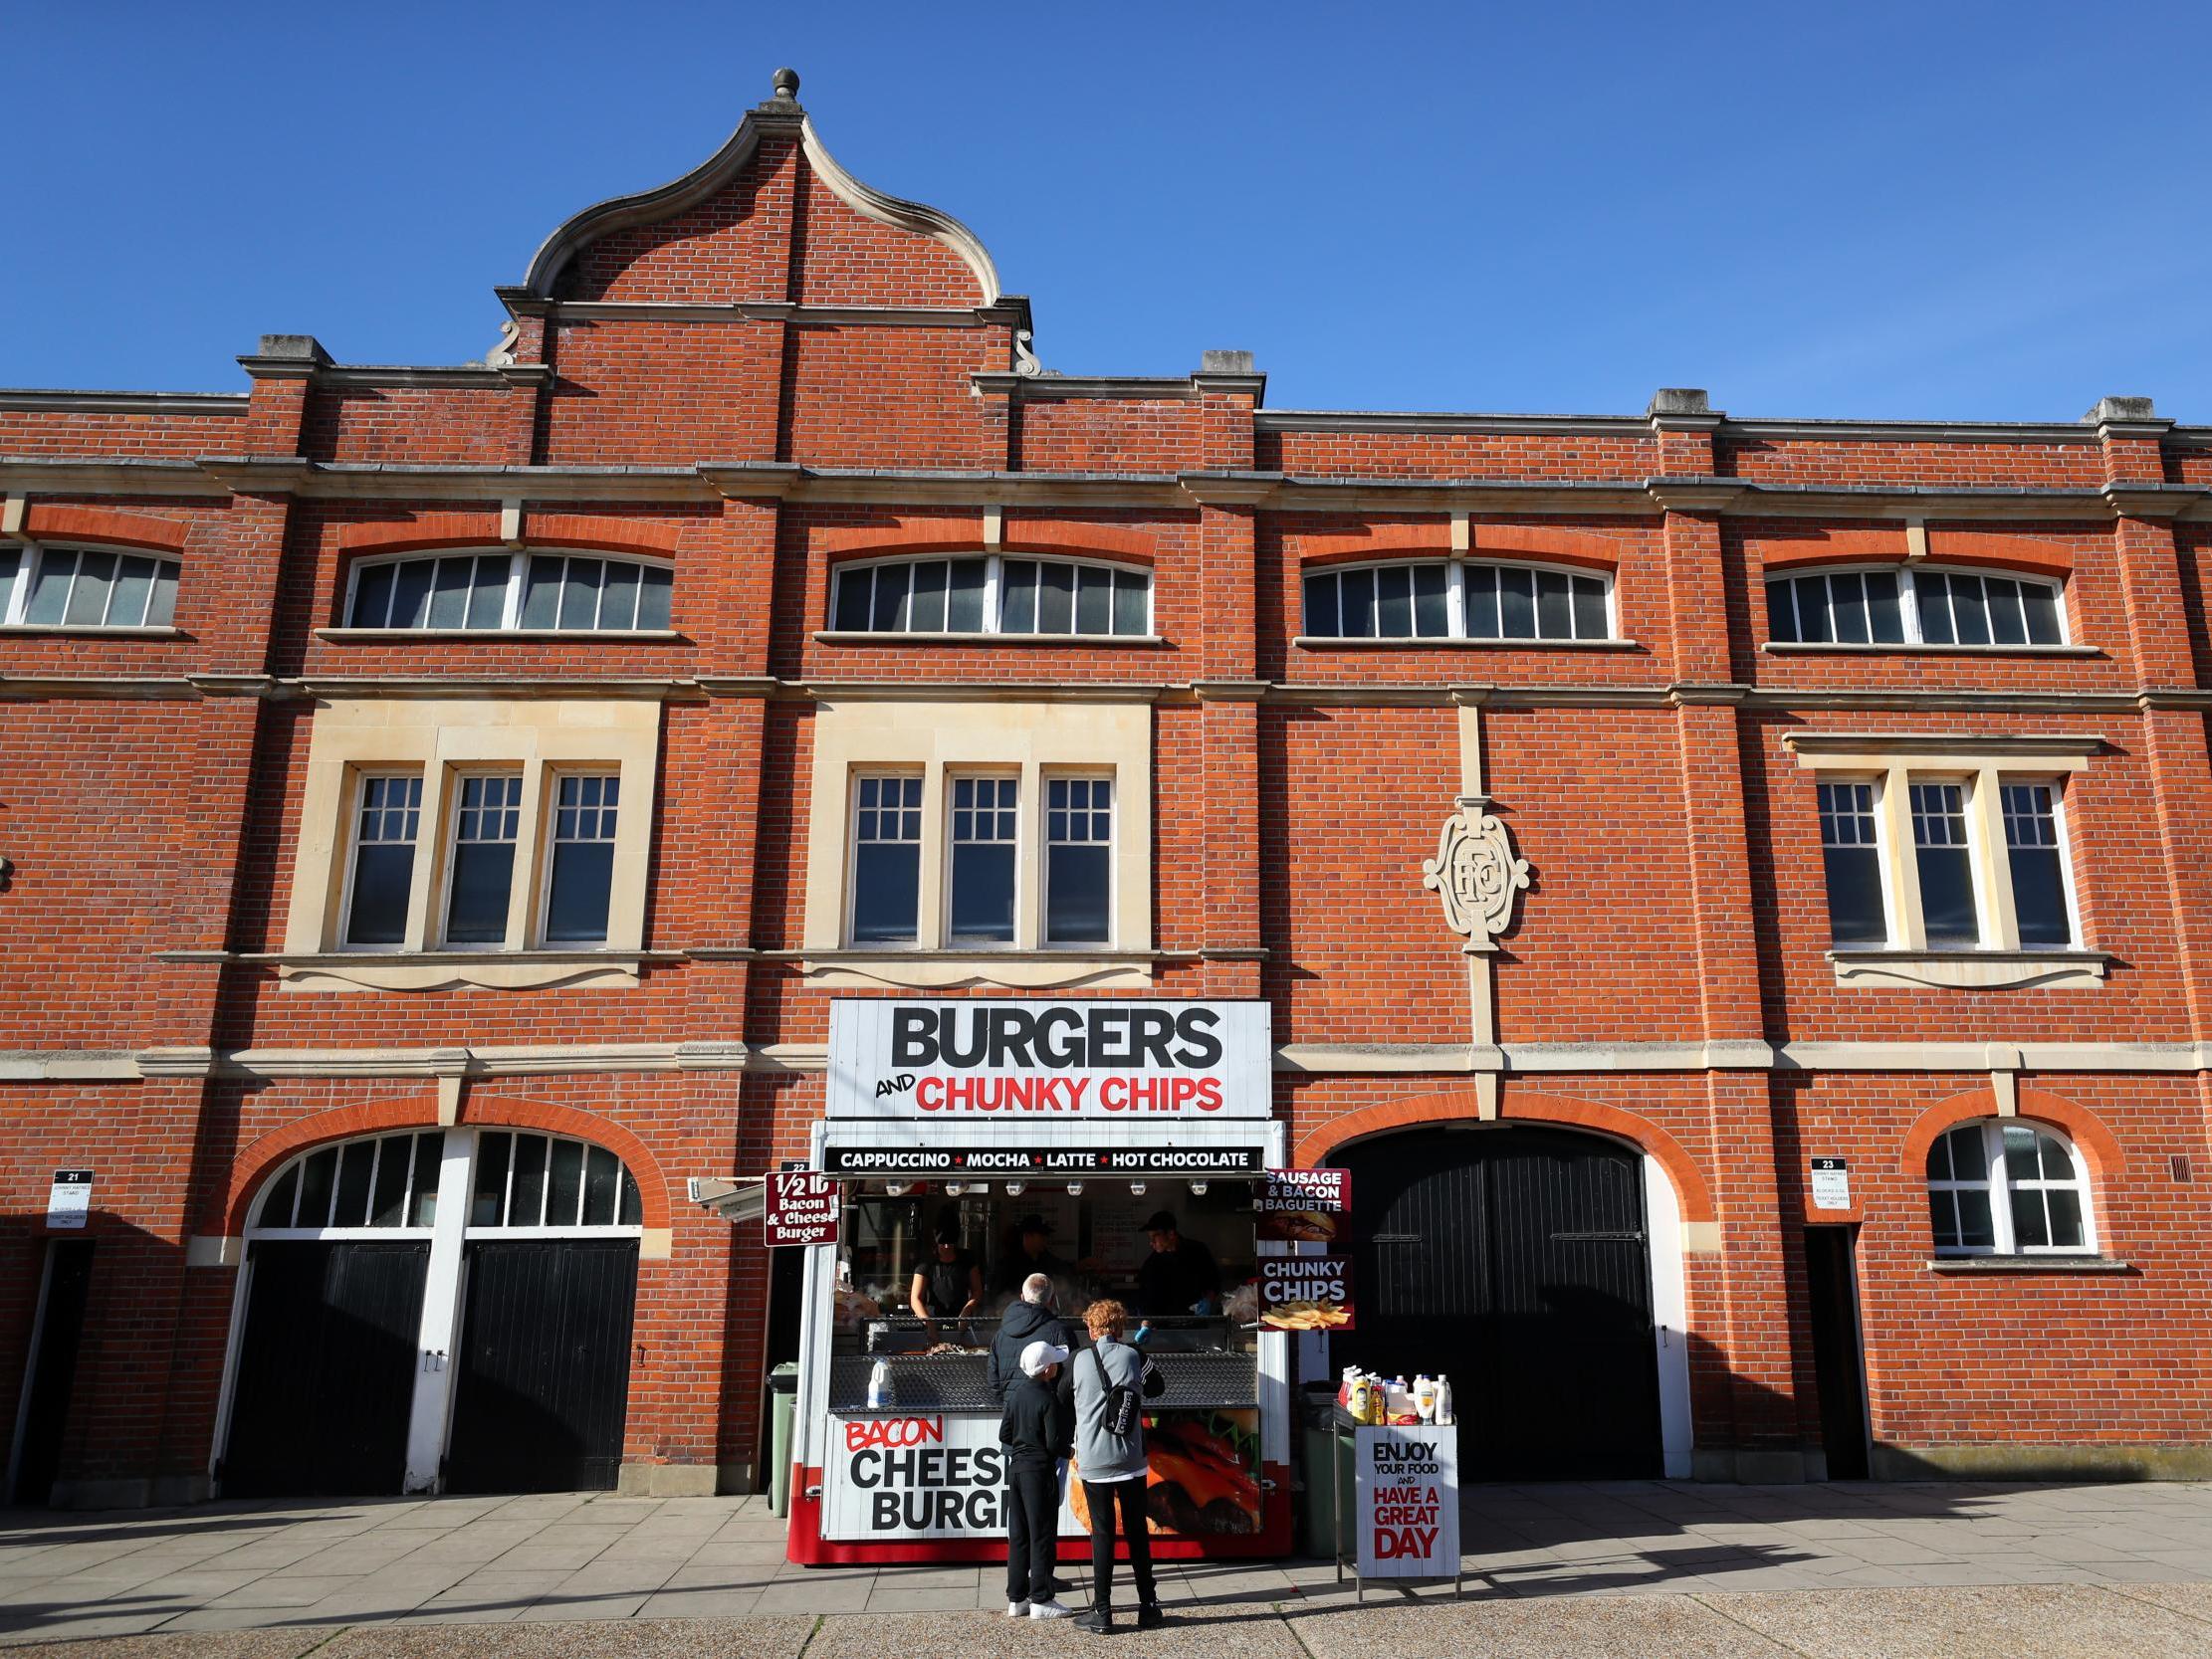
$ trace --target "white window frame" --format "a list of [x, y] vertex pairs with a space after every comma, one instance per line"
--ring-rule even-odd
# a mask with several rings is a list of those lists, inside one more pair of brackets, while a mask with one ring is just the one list
[[[577, 1138], [535, 1129], [496, 1124], [479, 1126], [472, 1141], [468, 1200], [464, 1208], [463, 1236], [467, 1241], [544, 1239], [567, 1237], [639, 1237], [642, 1233], [642, 1189], [640, 1185], [640, 1219], [636, 1222], [587, 1223], [580, 1219], [581, 1189], [579, 1185], [579, 1219], [569, 1223], [536, 1223], [520, 1226], [476, 1223], [473, 1219], [476, 1168], [483, 1155], [483, 1136], [491, 1134], [506, 1135], [510, 1140], [509, 1161], [501, 1191], [501, 1214], [507, 1213], [512, 1205], [515, 1164], [512, 1143], [522, 1136], [533, 1136], [548, 1141], [548, 1179], [550, 1184], [551, 1143], [566, 1142], [582, 1146], [585, 1170], [591, 1150], [606, 1151], [615, 1158], [619, 1172], [627, 1172], [635, 1183], [635, 1173], [612, 1147]], [[619, 1218], [622, 1192], [617, 1180], [616, 1213]], [[541, 1194], [541, 1213], [545, 1205]]]
[[[1153, 567], [1138, 562], [1051, 553], [975, 549], [845, 560], [831, 566], [826, 585], [823, 631], [841, 639], [969, 639], [989, 637], [1029, 643], [1072, 641], [1151, 641], [1155, 639], [1157, 574]], [[1144, 577], [1146, 610], [1143, 630], [1137, 634], [1080, 632], [1006, 632], [1000, 628], [1003, 565], [1007, 560], [1090, 568]], [[978, 631], [942, 629], [840, 629], [835, 623], [839, 585], [849, 572], [979, 558], [986, 562], [983, 608], [984, 627]]]
[[[943, 811], [934, 811], [925, 768], [870, 765], [855, 768], [848, 781], [844, 837], [844, 897], [841, 941], [848, 948], [867, 950], [914, 951], [934, 948], [931, 911], [932, 889], [927, 877], [931, 868], [930, 851], [934, 834], [940, 844], [947, 842]], [[911, 940], [858, 940], [856, 934], [858, 891], [857, 871], [859, 851], [858, 820], [862, 810], [860, 785], [867, 779], [913, 780], [917, 783], [921, 820], [917, 843], [917, 888], [915, 935]], [[936, 885], [940, 911], [948, 879], [942, 870]], [[947, 846], [942, 855], [949, 867], [949, 853]], [[906, 811], [903, 805], [892, 810]]]
[[[1791, 649], [1982, 651], [2001, 652], [2056, 650], [2073, 644], [2069, 610], [2070, 583], [2065, 579], [1995, 567], [1980, 567], [1929, 560], [1912, 560], [1900, 563], [1876, 561], [1783, 568], [1763, 577], [1762, 601], [1775, 584], [1789, 584], [1792, 617], [1798, 622], [1798, 638], [1786, 640], [1769, 636], [1766, 642]], [[1988, 643], [1979, 645], [1952, 641], [1927, 641], [1922, 625], [1917, 575], [1921, 572], [1951, 576], [1993, 577], [2051, 591], [2060, 638], [2054, 642]], [[1871, 573], [1895, 574], [1899, 585], [1899, 617], [1904, 639], [1900, 641], [1806, 640], [1796, 583], [1817, 577]], [[1760, 623], [1768, 626], [1768, 611], [1762, 602]]]
[[[854, 767], [847, 781], [842, 947], [846, 949], [986, 955], [1045, 951], [1079, 956], [1119, 950], [1123, 780], [1114, 768], [1049, 764], [1031, 771], [1001, 764], [952, 765], [942, 767], [933, 790], [928, 771], [872, 765]], [[1046, 795], [1051, 781], [1063, 779], [1103, 780], [1112, 788], [1112, 825], [1107, 843], [1109, 933], [1105, 940], [1053, 941], [1046, 936], [1047, 894]], [[916, 935], [912, 941], [860, 941], [856, 935], [858, 829], [862, 781], [873, 778], [920, 778], [922, 814], [918, 861], [923, 880], [917, 899]], [[958, 936], [952, 933], [954, 793], [960, 780], [1011, 780], [1015, 785], [1014, 922], [1012, 938], [1001, 942]]]
[[[521, 620], [526, 591], [529, 561], [534, 557], [584, 558], [669, 571], [673, 593], [674, 559], [585, 548], [550, 547], [508, 547], [487, 545], [413, 550], [394, 554], [367, 554], [354, 558], [349, 565], [339, 627], [340, 632], [429, 636], [484, 636], [503, 633], [555, 634], [578, 638], [667, 637], [674, 629], [588, 629], [524, 627]], [[352, 620], [361, 573], [371, 568], [445, 559], [503, 557], [509, 562], [499, 624], [491, 628], [406, 627], [383, 624], [355, 624]]]
[[[2095, 1256], [2099, 1250], [2096, 1208], [2088, 1171], [2076, 1142], [2055, 1126], [2041, 1121], [2016, 1116], [1973, 1120], [1944, 1131], [1946, 1137], [1968, 1128], [1979, 1131], [1988, 1174], [1987, 1180], [1936, 1179], [1922, 1172], [1925, 1191], [1983, 1190], [1989, 1194], [1993, 1243], [1990, 1247], [1936, 1244], [1930, 1218], [1930, 1243], [1935, 1255], [1945, 1259], [2016, 1256]], [[2080, 1245], [2019, 1245], [2014, 1230], [2010, 1199], [2015, 1183], [2003, 1160], [2002, 1134], [2006, 1126], [2023, 1127], [2057, 1141], [2066, 1152], [2074, 1173], [2070, 1180], [2056, 1181], [2040, 1176], [2018, 1183], [2023, 1190], [2072, 1190], [2079, 1196], [2084, 1238]]]
[[[377, 1142], [376, 1163], [380, 1163], [388, 1143], [399, 1140], [408, 1143], [410, 1159], [415, 1139], [423, 1134], [442, 1139], [444, 1132], [431, 1125], [393, 1131], [385, 1131], [310, 1146], [286, 1161], [262, 1182], [243, 1235], [248, 1240], [428, 1239], [436, 1229], [436, 1219], [428, 1225], [405, 1224], [397, 1227], [269, 1225], [265, 1220], [267, 1203], [288, 1172], [304, 1170], [308, 1162], [320, 1152], [335, 1149], [341, 1167], [345, 1148], [363, 1141]], [[402, 1200], [402, 1214], [412, 1215], [419, 1190], [410, 1167], [409, 1184]], [[440, 1153], [431, 1153], [428, 1189], [434, 1195], [438, 1192]], [[373, 1196], [376, 1164], [371, 1164], [370, 1191]], [[298, 1193], [295, 1187], [295, 1214]]]
[[[986, 952], [1019, 948], [1030, 932], [1041, 932], [1041, 924], [1032, 929], [1024, 913], [1024, 869], [1038, 835], [1037, 804], [1024, 797], [1019, 768], [981, 766], [949, 766], [945, 769], [939, 878], [942, 891], [941, 949]], [[1007, 940], [992, 940], [953, 933], [955, 823], [958, 784], [978, 781], [1011, 784], [1016, 829], [1012, 843], [1012, 934]], [[926, 813], [923, 826], [926, 844], [929, 821]], [[995, 841], [979, 845], [1001, 845]]]
[[[441, 942], [437, 948], [459, 951], [495, 951], [514, 948], [515, 897], [528, 878], [526, 833], [529, 827], [524, 798], [528, 783], [522, 766], [487, 764], [452, 767], [449, 787], [444, 791], [446, 824], [440, 842], [440, 866], [435, 902], [435, 931]], [[517, 828], [514, 865], [509, 884], [507, 929], [499, 941], [453, 941], [449, 935], [452, 887], [459, 846], [458, 834], [466, 784], [470, 778], [511, 777], [517, 781]]]
[[2064, 945], [2020, 945], [2025, 950], [2082, 949], [2084, 933], [2069, 818], [2069, 794], [2063, 774], [2007, 770], [1998, 775], [1994, 806], [1996, 825], [1995, 856], [2003, 860], [2010, 911], [2010, 845], [2004, 826], [2002, 791], [2005, 786], [2043, 786], [2051, 791], [2055, 849], [2069, 929], [2069, 942]]
[[[1874, 851], [1880, 882], [1884, 933], [1883, 940], [1834, 945], [1840, 951], [1895, 948], [1903, 931], [1900, 921], [1906, 901], [1888, 845], [1890, 830], [1884, 799], [1891, 782], [1889, 773], [1854, 772], [1821, 773], [1816, 780], [1815, 808], [1816, 842], [1822, 851], [1824, 908], [1826, 904], [1826, 854], [1829, 849], [1821, 824], [1817, 788], [1831, 784], [1869, 786], [1872, 791], [1872, 812], [1875, 828]], [[1831, 940], [1834, 938], [1833, 911], [1828, 912]], [[1910, 898], [1917, 909], [1916, 882]]]
[[[1617, 605], [1617, 572], [1599, 567], [1537, 560], [1452, 556], [1320, 563], [1298, 570], [1299, 640], [1321, 643], [1506, 646], [1554, 647], [1620, 643], [1621, 637]], [[1441, 635], [1356, 635], [1341, 633], [1315, 635], [1305, 632], [1305, 583], [1309, 578], [1432, 565], [1442, 565], [1446, 572], [1445, 596], [1447, 631]], [[1605, 606], [1606, 632], [1601, 636], [1473, 636], [1467, 630], [1466, 573], [1470, 568], [1551, 573], [1599, 581]]]
[[173, 621], [153, 623], [67, 622], [33, 623], [28, 620], [29, 601], [49, 552], [81, 556], [88, 553], [146, 559], [170, 572], [180, 588], [182, 560], [177, 555], [145, 548], [63, 542], [50, 543], [26, 537], [8, 542], [19, 554], [19, 564], [4, 606], [0, 606], [0, 627], [30, 629], [42, 632], [78, 632], [122, 635], [165, 636], [178, 632]]
[[[538, 865], [529, 915], [516, 930], [534, 948], [562, 950], [600, 948], [607, 941], [551, 941], [548, 933], [559, 808], [559, 785], [563, 779], [595, 777], [614, 780], [618, 797], [613, 809], [618, 831], [609, 843], [618, 849], [612, 856], [619, 859], [620, 826], [629, 804], [621, 799], [622, 771], [618, 765], [571, 762], [545, 766], [541, 777], [539, 834], [535, 854]], [[613, 925], [613, 898], [618, 876], [610, 870], [609, 933]], [[523, 887], [526, 877], [519, 871], [516, 886]], [[604, 806], [583, 810], [608, 811]], [[526, 819], [524, 833], [531, 828]]]
[[[1112, 948], [1114, 933], [1112, 920], [1118, 913], [1119, 885], [1122, 879], [1117, 852], [1122, 831], [1121, 782], [1111, 770], [1079, 767], [1050, 767], [1042, 769], [1035, 803], [1037, 890], [1036, 942], [1040, 949], [1075, 952]], [[1109, 837], [1105, 844], [1108, 875], [1106, 902], [1109, 925], [1107, 940], [1054, 940], [1049, 937], [1050, 852], [1053, 844], [1049, 839], [1049, 789], [1054, 781], [1104, 782], [1109, 788]], [[1097, 845], [1087, 842], [1069, 845]]]
[[422, 888], [424, 860], [434, 856], [435, 837], [425, 838], [422, 824], [433, 804], [430, 779], [422, 767], [366, 765], [356, 768], [345, 796], [346, 814], [343, 823], [343, 874], [333, 932], [336, 951], [366, 954], [395, 954], [414, 948], [404, 937], [399, 943], [356, 943], [349, 937], [350, 917], [360, 846], [361, 817], [369, 782], [380, 779], [416, 779], [422, 782], [421, 796], [414, 809], [416, 816], [413, 863], [411, 867], [409, 913], [404, 925], [409, 935], [416, 933], [412, 893]]

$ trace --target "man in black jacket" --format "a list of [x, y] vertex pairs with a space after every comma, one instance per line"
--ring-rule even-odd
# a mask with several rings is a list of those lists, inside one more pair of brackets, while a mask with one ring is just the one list
[[987, 1361], [987, 1380], [995, 1396], [1003, 1401], [1011, 1385], [1021, 1376], [1020, 1357], [1028, 1344], [1037, 1341], [1064, 1348], [1068, 1346], [1068, 1334], [1054, 1312], [1055, 1293], [1051, 1279], [1043, 1273], [1032, 1273], [1022, 1284], [1019, 1297], [1003, 1311], [999, 1331], [995, 1335]]
[[1071, 1454], [1073, 1415], [1058, 1383], [1070, 1350], [1064, 1346], [1033, 1340], [1022, 1349], [1019, 1360], [1020, 1378], [1006, 1390], [998, 1439], [1006, 1450], [1005, 1514], [1008, 1538], [1007, 1616], [1047, 1619], [1067, 1616], [1071, 1610], [1054, 1598], [1053, 1567], [1057, 1545], [1059, 1502], [1057, 1466]]

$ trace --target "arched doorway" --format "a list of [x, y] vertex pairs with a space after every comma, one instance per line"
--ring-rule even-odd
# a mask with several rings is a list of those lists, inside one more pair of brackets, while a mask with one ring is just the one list
[[250, 1211], [217, 1472], [224, 1496], [359, 1496], [442, 1489], [477, 1492], [606, 1489], [615, 1486], [623, 1443], [641, 1219], [640, 1193], [630, 1170], [609, 1149], [565, 1137], [491, 1128], [381, 1134], [319, 1146], [292, 1158], [267, 1184]]
[[1387, 1374], [1442, 1369], [1452, 1381], [1464, 1478], [1486, 1480], [1651, 1478], [1663, 1472], [1659, 1370], [1654, 1346], [1652, 1253], [1642, 1153], [1604, 1137], [1545, 1127], [1502, 1124], [1389, 1134], [1346, 1147], [1333, 1161], [1354, 1172], [1358, 1330], [1332, 1340], [1332, 1365], [1358, 1363]]

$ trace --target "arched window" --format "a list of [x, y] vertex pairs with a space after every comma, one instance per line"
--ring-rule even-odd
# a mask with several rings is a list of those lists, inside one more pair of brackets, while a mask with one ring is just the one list
[[1960, 1125], [1941, 1136], [1929, 1149], [1927, 1183], [1934, 1245], [1937, 1255], [1991, 1255], [2081, 1253], [2095, 1250], [2095, 1236], [2087, 1183], [2077, 1151], [2057, 1131], [2019, 1119], [1991, 1119]]
[[1305, 576], [1302, 637], [1319, 639], [1538, 641], [1549, 642], [1612, 639], [1609, 577], [1528, 564], [1433, 560], [1322, 569]]
[[[427, 1236], [439, 1227], [438, 1199], [441, 1163], [448, 1151], [448, 1131], [424, 1130], [367, 1137], [320, 1146], [297, 1156], [275, 1176], [257, 1203], [247, 1232], [253, 1237], [330, 1238], [368, 1233]], [[614, 1229], [636, 1231], [643, 1219], [636, 1178], [617, 1155], [603, 1146], [559, 1136], [488, 1129], [472, 1132], [468, 1208], [462, 1223], [469, 1235], [524, 1236]]]
[[635, 1178], [617, 1155], [604, 1147], [562, 1137], [489, 1130], [478, 1132], [469, 1229], [499, 1229], [506, 1237], [529, 1231], [570, 1231], [610, 1227], [635, 1228], [641, 1224], [641, 1202]]
[[1834, 570], [1772, 578], [1765, 584], [1771, 640], [1782, 643], [1985, 646], [2059, 645], [2065, 642], [2060, 582], [2042, 578], [1890, 565], [1878, 568]]
[[29, 543], [0, 546], [0, 625], [73, 628], [167, 628], [172, 624], [178, 576], [178, 562], [142, 553]]
[[670, 627], [672, 568], [661, 562], [597, 555], [499, 550], [465, 551], [361, 559], [353, 566], [345, 623], [352, 628], [447, 631], [664, 632]]
[[1084, 636], [1148, 637], [1151, 632], [1152, 574], [1147, 570], [1095, 561], [981, 554], [938, 558], [901, 558], [841, 565], [835, 573], [829, 613], [829, 630], [842, 633], [989, 634], [1041, 638]]
[[437, 1196], [444, 1132], [424, 1131], [371, 1137], [322, 1146], [296, 1157], [269, 1185], [257, 1205], [248, 1232], [261, 1236], [328, 1236], [363, 1232], [428, 1234], [437, 1222]]

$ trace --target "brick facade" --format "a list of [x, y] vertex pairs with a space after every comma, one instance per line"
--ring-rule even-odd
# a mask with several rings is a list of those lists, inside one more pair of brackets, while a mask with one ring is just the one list
[[[347, 368], [298, 337], [266, 340], [242, 397], [0, 392], [0, 477], [9, 539], [173, 551], [182, 562], [173, 630], [0, 630], [0, 1421], [17, 1410], [53, 1169], [94, 1168], [97, 1269], [62, 1462], [62, 1496], [90, 1504], [205, 1493], [246, 1201], [292, 1150], [341, 1135], [436, 1122], [547, 1127], [622, 1150], [672, 1241], [641, 1273], [625, 1460], [738, 1476], [756, 1463], [767, 1264], [750, 1237], [683, 1201], [682, 1180], [805, 1153], [829, 1002], [802, 957], [811, 727], [821, 700], [922, 688], [948, 699], [1123, 695], [1153, 708], [1153, 995], [1268, 998], [1279, 1048], [1275, 1103], [1303, 1161], [1360, 1135], [1480, 1114], [1488, 1075], [1500, 1119], [1575, 1125], [1637, 1142], [1668, 1169], [1693, 1238], [1684, 1268], [1695, 1439], [1702, 1473], [1817, 1473], [1820, 1436], [1801, 1248], [1808, 1222], [1857, 1223], [1871, 1425], [1882, 1469], [2212, 1469], [2212, 662], [2203, 591], [2212, 438], [2113, 399], [2074, 426], [1734, 421], [1674, 395], [1640, 417], [1368, 416], [1267, 411], [1259, 378], [1229, 358], [1183, 378], [1104, 380], [1025, 373], [1029, 316], [939, 217], [843, 188], [778, 97], [685, 189], [563, 227], [509, 305], [514, 360], [454, 368]], [[299, 804], [320, 698], [643, 697], [661, 705], [644, 958], [635, 987], [294, 993], [279, 983], [302, 833]], [[1821, 730], [1976, 739], [2064, 732], [2096, 744], [2066, 799], [2083, 938], [2110, 960], [2087, 989], [1841, 983], [1831, 965], [1815, 783], [1784, 738]], [[402, 547], [493, 546], [518, 506], [523, 543], [671, 555], [674, 623], [667, 638], [371, 637], [341, 627], [349, 560]], [[1001, 547], [1114, 556], [1154, 571], [1156, 639], [1055, 644], [825, 640], [829, 574], [841, 558], [983, 545], [989, 519]], [[1610, 573], [1622, 644], [1351, 647], [1301, 638], [1300, 574], [1331, 561], [1450, 552]], [[1924, 550], [1937, 563], [2065, 576], [2074, 645], [2058, 651], [1768, 651], [1762, 575]], [[2087, 1161], [2104, 1271], [1934, 1271], [1921, 1166], [1936, 1130], [2007, 1105], [2067, 1132]], [[1455, 797], [1471, 719], [1487, 787], [1537, 877], [1494, 960], [1495, 1041], [1470, 1048], [1466, 961], [1420, 875]], [[1811, 1210], [1807, 1157], [1848, 1156], [1855, 1210]]]

